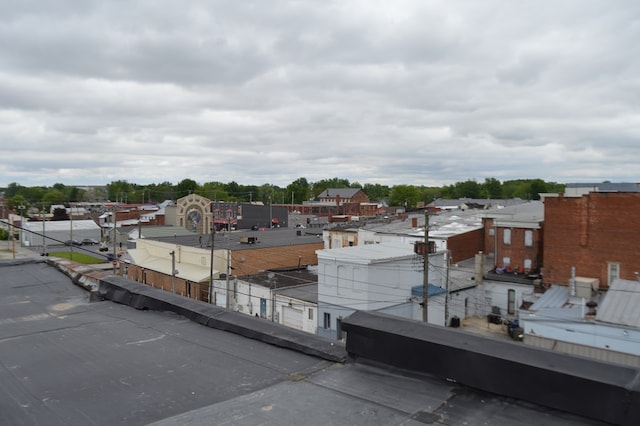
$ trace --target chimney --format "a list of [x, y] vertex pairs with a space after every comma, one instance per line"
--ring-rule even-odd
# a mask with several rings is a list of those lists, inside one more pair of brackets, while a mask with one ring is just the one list
[[479, 251], [475, 256], [475, 275], [474, 279], [477, 285], [478, 284], [479, 285], [483, 283], [483, 279], [485, 264], [485, 257], [483, 252]]

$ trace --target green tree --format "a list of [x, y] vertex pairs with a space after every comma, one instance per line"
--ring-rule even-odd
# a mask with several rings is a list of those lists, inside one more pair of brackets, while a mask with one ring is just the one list
[[466, 180], [468, 181], [458, 182], [455, 185], [455, 198], [480, 198], [481, 192], [481, 188], [479, 184], [474, 180]]
[[57, 189], [51, 189], [42, 197], [42, 201], [48, 208], [52, 205], [57, 205], [65, 203], [65, 195]]
[[502, 185], [500, 181], [492, 177], [490, 178], [485, 178], [485, 180], [481, 187], [481, 194], [482, 198], [497, 199], [502, 198]]
[[410, 185], [396, 185], [391, 188], [390, 193], [390, 200], [389, 204], [393, 206], [402, 206], [407, 208], [411, 208], [416, 207], [418, 202], [420, 199], [420, 192], [417, 186]]
[[420, 200], [427, 204], [428, 204], [435, 200], [441, 197], [442, 188], [436, 187], [420, 187]]
[[177, 200], [175, 186], [170, 182], [166, 181], [159, 184], [153, 184], [146, 186], [149, 192], [148, 196], [152, 201], [157, 202], [162, 202], [166, 200]]
[[230, 199], [230, 196], [227, 191], [224, 183], [218, 182], [207, 182], [202, 185], [198, 193], [202, 196], [212, 201], [226, 201]]
[[29, 204], [25, 197], [19, 194], [9, 199], [7, 204], [10, 210], [14, 211], [16, 214], [20, 214], [21, 206], [23, 213], [27, 212], [28, 208], [29, 208]]
[[132, 192], [132, 185], [125, 180], [117, 180], [119, 181], [114, 181], [107, 185], [107, 191], [109, 200], [116, 202], [125, 202], [126, 198], [127, 198], [129, 193]]
[[51, 221], [62, 221], [69, 220], [69, 216], [65, 208], [57, 208], [53, 210]]
[[177, 198], [181, 198], [193, 193], [197, 193], [199, 186], [196, 181], [191, 179], [187, 178], [179, 182], [176, 187], [177, 193]]
[[10, 199], [19, 194], [24, 187], [15, 182], [11, 182], [8, 186], [4, 192], [4, 194], [5, 198]]
[[[287, 194], [293, 194], [293, 199], [295, 204], [300, 204], [305, 201], [309, 199], [311, 186], [306, 178], [300, 177], [287, 186], [286, 189]], [[291, 197], [291, 195], [288, 196]]]
[[369, 196], [370, 200], [374, 201], [378, 201], [389, 198], [390, 188], [386, 186], [379, 184], [364, 184], [363, 188], [362, 188], [365, 193]]

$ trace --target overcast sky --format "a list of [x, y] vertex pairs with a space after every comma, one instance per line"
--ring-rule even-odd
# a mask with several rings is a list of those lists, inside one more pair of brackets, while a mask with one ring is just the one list
[[640, 1], [538, 1], [318, 0], [314, 1], [134, 0], [0, 0], [0, 187], [15, 181], [23, 186], [102, 184], [121, 179], [140, 184], [173, 182], [189, 178], [201, 184], [212, 181], [285, 186], [302, 176], [313, 182], [338, 176], [359, 183], [441, 185], [467, 180], [537, 178], [559, 182], [640, 181]]

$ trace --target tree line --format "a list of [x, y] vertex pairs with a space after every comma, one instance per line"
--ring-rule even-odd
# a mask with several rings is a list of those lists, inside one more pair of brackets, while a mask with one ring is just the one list
[[396, 185], [391, 187], [384, 185], [353, 182], [343, 178], [332, 178], [311, 182], [302, 176], [285, 187], [268, 184], [257, 185], [243, 185], [236, 182], [209, 182], [201, 184], [190, 178], [184, 179], [178, 183], [164, 182], [157, 184], [141, 185], [122, 180], [114, 181], [103, 187], [95, 187], [84, 189], [57, 183], [52, 186], [25, 187], [17, 183], [12, 183], [6, 188], [0, 188], [10, 209], [28, 208], [47, 209], [52, 205], [65, 205], [76, 202], [114, 202], [134, 204], [151, 203], [159, 203], [166, 200], [176, 200], [190, 194], [197, 194], [212, 200], [223, 201], [252, 202], [259, 201], [264, 203], [283, 204], [298, 204], [314, 199], [327, 188], [353, 188], [362, 189], [369, 197], [372, 202], [385, 200], [392, 206], [416, 207], [421, 203], [427, 204], [439, 198], [444, 199], [474, 198], [479, 199], [497, 199], [520, 198], [530, 200], [538, 200], [540, 193], [555, 192], [563, 192], [565, 185], [540, 179], [527, 179], [509, 180], [502, 182], [495, 178], [487, 178], [482, 182], [471, 179], [440, 187], [409, 185]]

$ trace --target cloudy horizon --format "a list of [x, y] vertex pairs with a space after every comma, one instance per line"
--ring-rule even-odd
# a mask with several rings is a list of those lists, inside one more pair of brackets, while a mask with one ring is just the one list
[[639, 181], [636, 162], [640, 158], [638, 97], [639, 75], [640, 3], [585, 0], [548, 3], [497, 1], [302, 1], [95, 1], [73, 0], [46, 2], [5, 0], [0, 25], [0, 134], [3, 150], [0, 166], [0, 187], [16, 182], [23, 186], [102, 185], [119, 179], [143, 185], [192, 179], [201, 184], [212, 181], [285, 186], [303, 176], [311, 182], [337, 177], [364, 184], [441, 186], [471, 179], [541, 179], [558, 182]]

